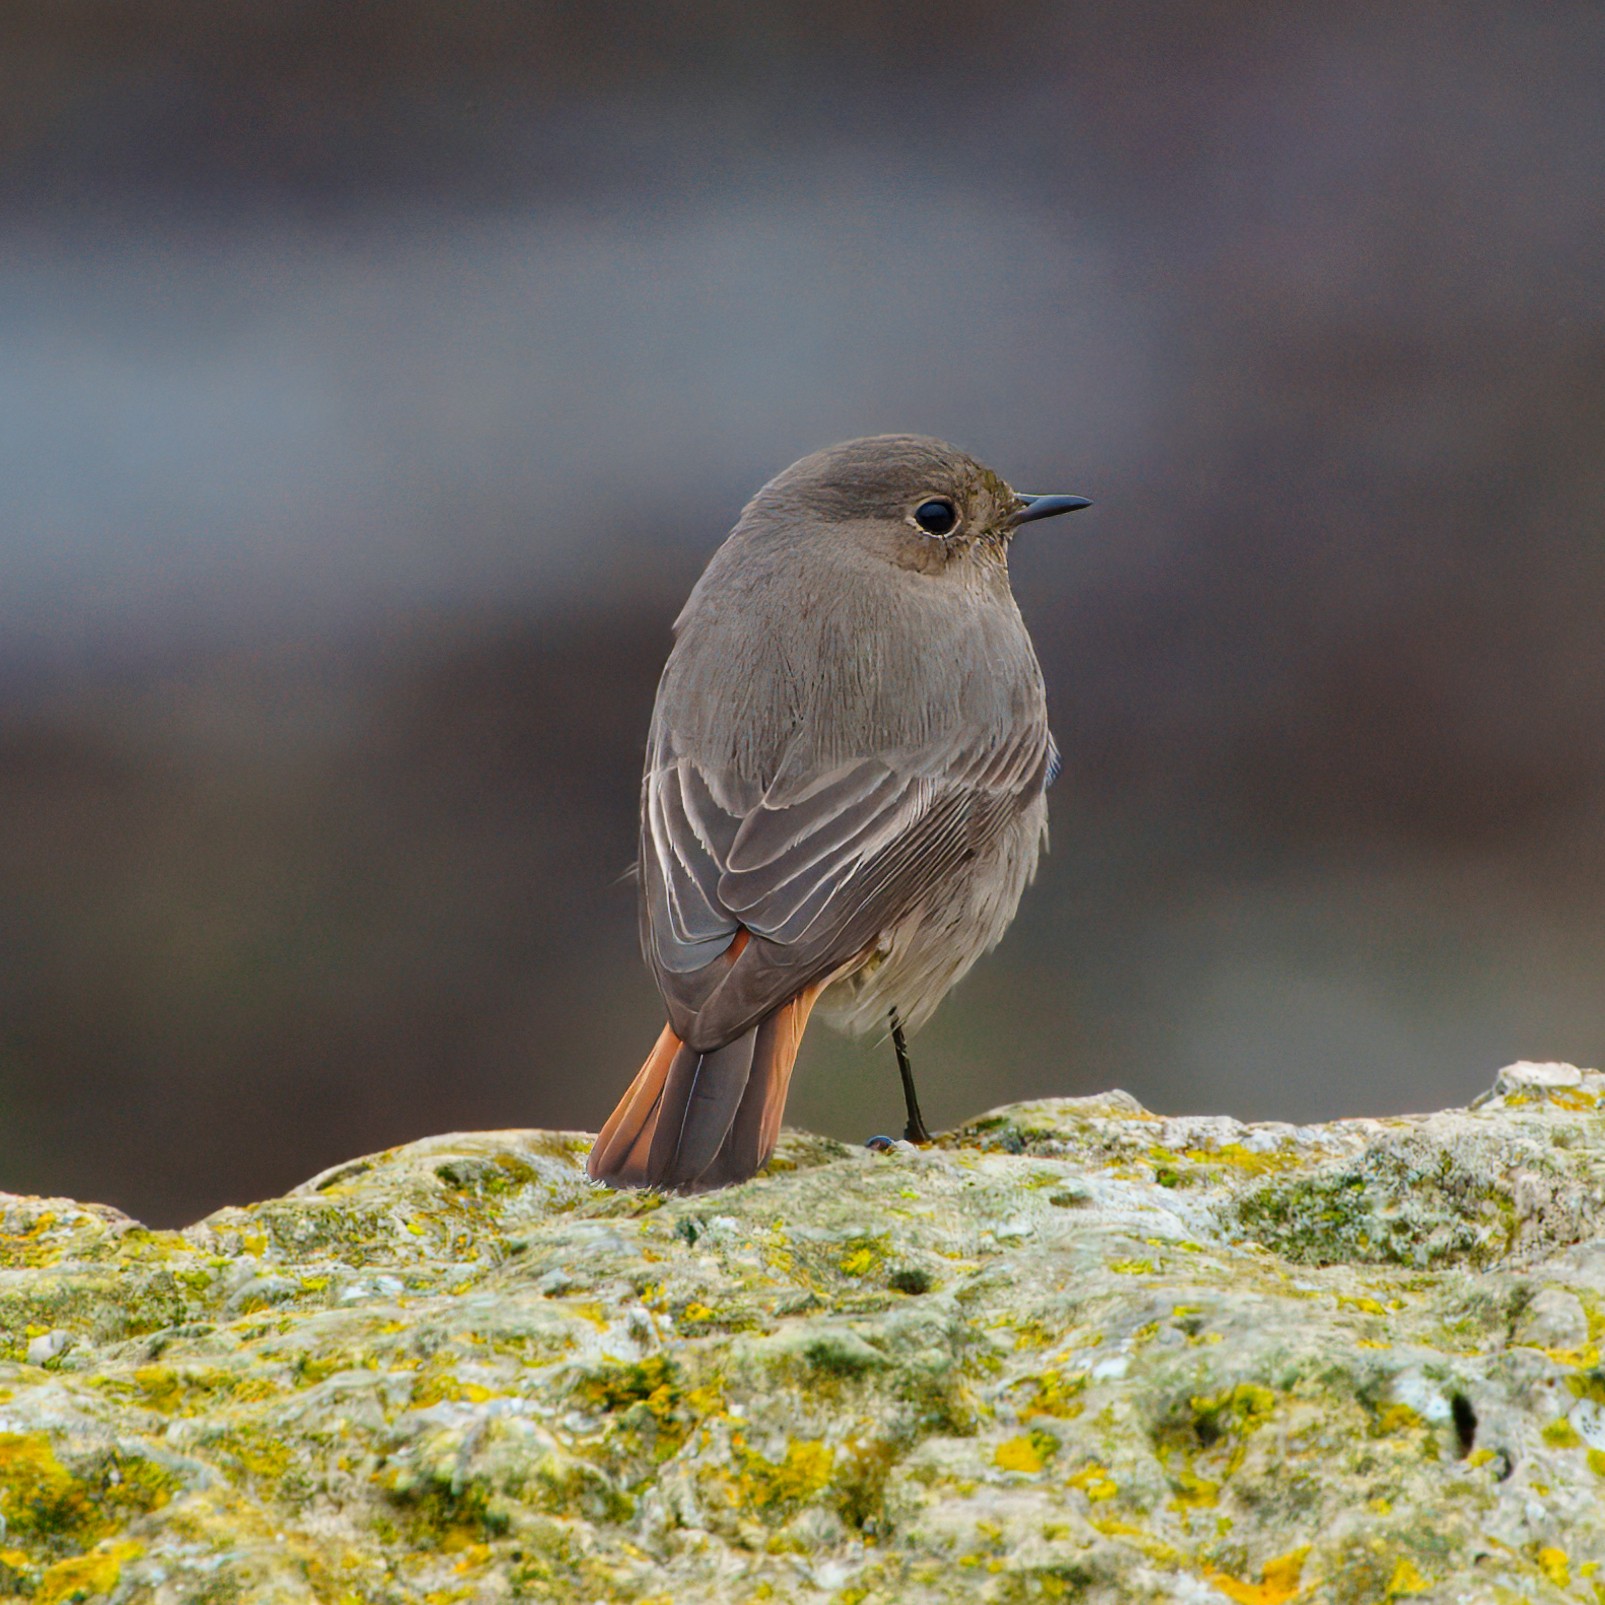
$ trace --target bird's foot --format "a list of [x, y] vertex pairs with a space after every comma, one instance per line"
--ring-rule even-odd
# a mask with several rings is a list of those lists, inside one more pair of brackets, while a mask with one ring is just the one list
[[878, 1134], [866, 1140], [864, 1146], [873, 1152], [881, 1154], [899, 1152], [911, 1154], [918, 1152], [918, 1146], [906, 1138], [896, 1138], [883, 1134]]

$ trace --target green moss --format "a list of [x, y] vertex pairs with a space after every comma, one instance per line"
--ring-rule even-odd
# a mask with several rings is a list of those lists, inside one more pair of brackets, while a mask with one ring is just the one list
[[612, 1428], [628, 1440], [623, 1447], [661, 1461], [676, 1452], [699, 1417], [698, 1404], [705, 1408], [714, 1402], [712, 1396], [689, 1399], [680, 1367], [662, 1355], [651, 1355], [636, 1363], [607, 1365], [583, 1378], [576, 1389], [576, 1396], [592, 1408], [599, 1409], [614, 1417]]
[[857, 1380], [886, 1364], [885, 1356], [847, 1329], [824, 1331], [806, 1343], [801, 1350], [803, 1360], [815, 1379]]
[[1192, 1395], [1165, 1419], [1159, 1436], [1204, 1450], [1211, 1449], [1226, 1437], [1240, 1438], [1255, 1431], [1273, 1416], [1277, 1406], [1277, 1394], [1265, 1386], [1244, 1382], [1216, 1394]]
[[901, 1369], [894, 1376], [895, 1395], [910, 1433], [915, 1436], [937, 1434], [965, 1437], [974, 1435], [980, 1426], [976, 1397], [959, 1367], [953, 1364]]
[[[388, 1468], [375, 1479], [404, 1517], [408, 1543], [424, 1547], [449, 1548], [465, 1542], [485, 1542], [503, 1535], [509, 1528], [508, 1510], [485, 1479], [463, 1473], [453, 1466], [435, 1465], [421, 1471], [410, 1468]], [[565, 1504], [569, 1490], [563, 1490]]]
[[520, 1527], [517, 1544], [511, 1548], [504, 1564], [514, 1600], [566, 1601], [587, 1597], [579, 1579], [582, 1553], [566, 1524], [552, 1518], [536, 1518]]
[[60, 1561], [48, 1567], [39, 1579], [32, 1597], [36, 1605], [63, 1605], [67, 1602], [109, 1596], [120, 1582], [122, 1564], [143, 1554], [143, 1546], [135, 1542], [104, 1542], [88, 1553]]
[[537, 1462], [527, 1485], [515, 1490], [527, 1498], [532, 1495], [537, 1505], [555, 1515], [580, 1518], [592, 1522], [625, 1522], [634, 1514], [635, 1502], [603, 1469], [576, 1455], [553, 1453], [543, 1457]]
[[496, 1543], [512, 1532], [516, 1520], [524, 1528], [532, 1511], [542, 1511], [556, 1518], [611, 1524], [629, 1520], [635, 1503], [606, 1470], [579, 1454], [558, 1450], [530, 1453], [533, 1441], [520, 1429], [492, 1420], [473, 1426], [434, 1429], [383, 1460], [372, 1474], [371, 1483], [382, 1495], [407, 1548], [454, 1552], [466, 1545]]
[[1269, 1182], [1238, 1198], [1232, 1210], [1242, 1231], [1287, 1259], [1306, 1264], [1370, 1263], [1433, 1268], [1449, 1265], [1487, 1266], [1506, 1250], [1514, 1229], [1513, 1208], [1508, 1195], [1443, 1152], [1427, 1165], [1402, 1152], [1384, 1149], [1370, 1151], [1358, 1163], [1309, 1176]]
[[1089, 1597], [1089, 1591], [1101, 1584], [1106, 1587], [1112, 1580], [1096, 1562], [1071, 1561], [1008, 1567], [986, 1584], [986, 1599], [1004, 1605], [1069, 1605]]
[[436, 1166], [433, 1174], [448, 1189], [457, 1194], [476, 1199], [496, 1199], [518, 1190], [540, 1184], [540, 1174], [532, 1165], [511, 1155], [503, 1154], [488, 1158], [463, 1156], [455, 1157]]
[[888, 1274], [888, 1285], [896, 1291], [912, 1296], [917, 1296], [927, 1293], [932, 1285], [930, 1274], [918, 1266], [899, 1266]]
[[851, 1440], [836, 1460], [832, 1478], [832, 1491], [837, 1512], [846, 1528], [873, 1538], [884, 1538], [890, 1531], [885, 1499], [887, 1482], [904, 1451], [904, 1444], [895, 1438], [877, 1437], [861, 1442]]
[[638, 1403], [647, 1403], [662, 1413], [681, 1396], [679, 1368], [660, 1353], [630, 1364], [610, 1364], [584, 1378], [577, 1391], [594, 1405], [609, 1411], [624, 1410]]

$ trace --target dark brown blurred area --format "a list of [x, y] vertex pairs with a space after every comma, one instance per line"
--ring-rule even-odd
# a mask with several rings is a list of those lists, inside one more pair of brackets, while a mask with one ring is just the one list
[[[101, 1198], [161, 1224], [281, 1189], [351, 1154], [452, 1127], [599, 1122], [660, 1023], [635, 947], [633, 824], [644, 725], [678, 603], [748, 493], [798, 454], [854, 433], [913, 428], [954, 438], [1026, 488], [1090, 494], [1094, 510], [1016, 545], [1015, 588], [1040, 647], [1067, 769], [1053, 796], [1053, 853], [1016, 926], [915, 1044], [928, 1113], [946, 1124], [1008, 1098], [1125, 1086], [1153, 1107], [1301, 1120], [1463, 1103], [1513, 1057], [1605, 1058], [1605, 183], [1605, 14], [1597, 6], [776, 4], [47, 3], [0, 14], [0, 1188]], [[858, 1139], [897, 1121], [890, 1053], [816, 1032], [805, 1047], [790, 1118]]]

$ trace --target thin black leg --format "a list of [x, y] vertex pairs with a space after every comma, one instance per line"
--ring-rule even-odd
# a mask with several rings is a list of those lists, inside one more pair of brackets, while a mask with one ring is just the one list
[[917, 1144], [925, 1144], [932, 1141], [923, 1119], [918, 1102], [907, 1045], [896, 1008], [890, 1010], [891, 1036], [895, 1051], [907, 1110], [907, 1123], [904, 1135], [905, 1140]]

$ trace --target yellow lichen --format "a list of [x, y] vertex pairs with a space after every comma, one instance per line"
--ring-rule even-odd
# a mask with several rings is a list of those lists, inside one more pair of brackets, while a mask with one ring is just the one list
[[1374, 1435], [1380, 1436], [1417, 1429], [1424, 1424], [1421, 1415], [1410, 1406], [1399, 1402], [1392, 1402], [1381, 1407], [1376, 1413], [1373, 1428]]
[[1596, 1346], [1591, 1344], [1583, 1349], [1544, 1348], [1540, 1351], [1553, 1361], [1571, 1368], [1591, 1370], [1599, 1365], [1602, 1351]]
[[1043, 1469], [1043, 1460], [1036, 1445], [1030, 1436], [1022, 1435], [1006, 1439], [996, 1447], [993, 1458], [996, 1465], [1006, 1471], [1028, 1474], [1037, 1474]]
[[838, 1267], [843, 1274], [855, 1277], [865, 1276], [878, 1267], [886, 1257], [887, 1246], [884, 1238], [874, 1237], [857, 1237], [848, 1243], [838, 1261]]
[[1088, 1519], [1088, 1524], [1099, 1533], [1124, 1539], [1150, 1559], [1165, 1566], [1174, 1567], [1182, 1565], [1182, 1558], [1174, 1548], [1134, 1523], [1109, 1516], [1092, 1514]]
[[1535, 1558], [1540, 1569], [1551, 1583], [1558, 1588], [1568, 1588], [1570, 1581], [1570, 1564], [1567, 1552], [1555, 1546], [1543, 1546], [1538, 1549]]
[[1119, 1492], [1119, 1485], [1110, 1475], [1107, 1468], [1094, 1461], [1069, 1478], [1068, 1485], [1082, 1491], [1089, 1501], [1096, 1503], [1111, 1499]]
[[1595, 1371], [1588, 1374], [1567, 1376], [1564, 1380], [1567, 1389], [1576, 1399], [1586, 1399], [1598, 1405], [1605, 1406], [1605, 1377]]
[[1017, 1351], [1027, 1351], [1044, 1349], [1056, 1341], [1060, 1334], [1058, 1329], [1035, 1320], [1028, 1320], [1020, 1324], [1016, 1332], [1015, 1347]]
[[282, 1478], [292, 1462], [292, 1446], [284, 1440], [273, 1435], [238, 1429], [227, 1429], [210, 1437], [209, 1446], [234, 1460], [240, 1469], [249, 1476], [275, 1482]]
[[1337, 1305], [1341, 1308], [1348, 1308], [1376, 1316], [1385, 1316], [1388, 1312], [1384, 1305], [1376, 1299], [1368, 1296], [1354, 1296], [1338, 1294], [1335, 1296]]
[[123, 1563], [144, 1554], [143, 1546], [135, 1542], [124, 1541], [101, 1545], [86, 1554], [60, 1561], [47, 1568], [41, 1577], [33, 1597], [34, 1605], [61, 1605], [67, 1601], [108, 1594], [118, 1585]]
[[1182, 1470], [1173, 1475], [1174, 1496], [1171, 1502], [1172, 1508], [1178, 1510], [1213, 1508], [1219, 1501], [1220, 1484], [1212, 1480], [1200, 1477], [1190, 1471]]
[[0, 1433], [0, 1511], [11, 1533], [35, 1531], [48, 1532], [81, 1525], [92, 1514], [87, 1489], [61, 1464], [46, 1432]]
[[1396, 1561], [1385, 1590], [1385, 1598], [1390, 1599], [1427, 1593], [1431, 1585], [1408, 1556], [1399, 1556]]
[[832, 1448], [818, 1440], [794, 1440], [788, 1444], [782, 1461], [772, 1462], [755, 1453], [743, 1450], [741, 1471], [734, 1491], [740, 1504], [761, 1509], [796, 1505], [819, 1494], [829, 1482], [834, 1459]]
[[442, 1371], [430, 1376], [417, 1378], [411, 1391], [412, 1402], [415, 1407], [426, 1407], [443, 1401], [477, 1403], [482, 1403], [498, 1396], [494, 1391], [479, 1384], [463, 1381], [448, 1371]]
[[1249, 1583], [1225, 1573], [1212, 1571], [1206, 1573], [1213, 1587], [1240, 1605], [1283, 1605], [1299, 1592], [1302, 1569], [1310, 1547], [1305, 1546], [1264, 1563], [1261, 1572], [1261, 1582]]
[[1276, 1394], [1270, 1389], [1253, 1383], [1240, 1383], [1219, 1395], [1194, 1395], [1189, 1402], [1196, 1421], [1208, 1424], [1207, 1433], [1215, 1435], [1235, 1428], [1245, 1432], [1253, 1431], [1270, 1417], [1276, 1407]]
[[1060, 1371], [1045, 1372], [1034, 1380], [1034, 1391], [1030, 1402], [1020, 1407], [1019, 1416], [1023, 1422], [1035, 1416], [1044, 1416], [1062, 1419], [1074, 1419], [1082, 1414], [1084, 1405], [1080, 1397], [1086, 1386], [1086, 1378], [1084, 1374], [1067, 1377]]
[[1303, 1163], [1302, 1155], [1295, 1151], [1264, 1152], [1250, 1149], [1239, 1143], [1227, 1143], [1212, 1149], [1192, 1148], [1183, 1151], [1183, 1157], [1195, 1163], [1214, 1166], [1227, 1166], [1247, 1176], [1257, 1177], [1287, 1170]]

